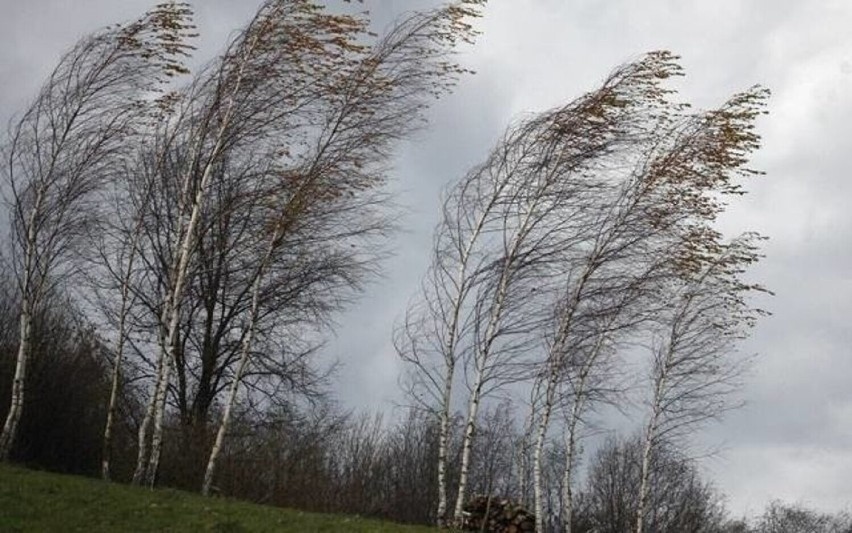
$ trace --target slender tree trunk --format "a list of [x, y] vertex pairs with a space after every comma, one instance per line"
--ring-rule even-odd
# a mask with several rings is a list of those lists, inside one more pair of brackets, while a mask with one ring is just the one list
[[[447, 507], [448, 503], [447, 486], [447, 461], [449, 441], [452, 395], [456, 356], [455, 350], [458, 334], [458, 327], [462, 306], [466, 297], [469, 282], [466, 278], [467, 266], [473, 248], [480, 236], [488, 215], [491, 211], [495, 204], [497, 196], [494, 195], [478, 218], [470, 237], [460, 256], [460, 264], [456, 284], [459, 288], [457, 298], [453, 303], [452, 316], [444, 355], [447, 366], [444, 378], [444, 388], [441, 408], [438, 459], [438, 500], [437, 516], [438, 526], [442, 528], [447, 526]], [[502, 190], [504, 183], [498, 190]]]
[[118, 332], [119, 336], [117, 342], [107, 415], [103, 438], [101, 472], [103, 480], [110, 481], [110, 469], [112, 432], [121, 378], [121, 371], [126, 340], [126, 321], [130, 306], [130, 282], [138, 239], [138, 225], [133, 238], [127, 268], [122, 282], [121, 297], [122, 301], [119, 315]]
[[442, 403], [440, 415], [440, 427], [438, 449], [438, 460], [437, 464], [438, 478], [438, 498], [437, 517], [438, 525], [441, 529], [447, 526], [447, 519], [446, 515], [447, 509], [447, 461], [449, 441], [452, 383], [454, 375], [454, 364], [448, 364], [445, 376], [445, 386], [442, 399]]
[[[485, 379], [486, 367], [492, 344], [496, 336], [497, 327], [502, 313], [510, 275], [507, 271], [509, 267], [508, 263], [504, 268], [497, 296], [485, 334], [485, 341], [481, 353], [477, 354], [476, 370], [471, 397], [468, 408], [468, 413], [463, 440], [462, 454], [458, 492], [454, 512], [454, 520], [457, 526], [462, 522], [463, 509], [466, 493], [471, 454], [477, 416], [481, 401], [481, 394]], [[517, 246], [512, 250], [513, 254]]]
[[[112, 431], [114, 421], [114, 417], [117, 405], [118, 392], [121, 379], [121, 366], [123, 362], [123, 356], [125, 341], [125, 332], [126, 308], [123, 301], [119, 319], [119, 337], [116, 349], [116, 355], [114, 361], [110, 394], [108, 405], [106, 422], [103, 436], [101, 474], [103, 480], [110, 481], [110, 470]], [[125, 292], [123, 298], [127, 297]]]
[[645, 525], [645, 518], [649, 488], [650, 463], [652, 447], [652, 441], [649, 437], [650, 435], [651, 427], [650, 424], [643, 445], [640, 480], [639, 499], [637, 507], [636, 522], [636, 526], [635, 533], [643, 533]]
[[[215, 137], [216, 141], [204, 166], [196, 193], [193, 199], [188, 221], [183, 224], [181, 235], [182, 239], [176, 258], [173, 287], [168, 299], [171, 303], [165, 308], [169, 313], [164, 366], [163, 381], [158, 387], [154, 407], [154, 424], [152, 440], [151, 453], [146, 470], [146, 482], [153, 487], [159, 466], [163, 436], [163, 422], [170, 372], [176, 352], [182, 300], [192, 254], [192, 250], [197, 238], [196, 231], [212, 174], [213, 166], [223, 147], [225, 134], [233, 116], [236, 96], [242, 84], [248, 56], [257, 44], [259, 36], [255, 35], [241, 59], [234, 84], [218, 130]], [[187, 176], [184, 183], [188, 185], [191, 178]]]
[[[566, 431], [566, 454], [565, 467], [563, 477], [563, 507], [562, 511], [563, 533], [572, 533], [573, 509], [573, 492], [571, 486], [575, 457], [577, 434], [577, 427], [582, 407], [581, 403], [583, 399], [581, 395], [575, 394], [569, 421]], [[585, 384], [581, 380], [580, 387]]]
[[221, 149], [225, 129], [231, 115], [234, 102], [232, 98], [223, 123], [218, 134], [217, 142], [206, 165], [194, 199], [191, 213], [183, 234], [183, 240], [179, 252], [174, 285], [170, 296], [171, 304], [169, 308], [170, 314], [167, 331], [164, 369], [162, 383], [158, 384], [154, 407], [154, 423], [150, 458], [146, 470], [146, 483], [153, 487], [159, 466], [163, 436], [163, 423], [166, 399], [171, 369], [177, 348], [178, 332], [180, 325], [181, 302], [188, 273], [191, 255], [203, 203], [212, 174], [213, 162]]
[[547, 384], [545, 395], [545, 402], [543, 406], [543, 412], [538, 426], [534, 448], [533, 459], [534, 508], [536, 533], [542, 533], [544, 526], [543, 520], [544, 496], [542, 474], [542, 460], [544, 445], [554, 402], [557, 382], [557, 373], [555, 369], [552, 369]]
[[32, 312], [30, 308], [28, 299], [25, 295], [23, 300], [21, 314], [19, 322], [20, 330], [20, 338], [16, 361], [15, 373], [13, 378], [11, 402], [0, 439], [0, 460], [8, 461], [17, 434], [17, 430], [23, 408], [27, 365], [30, 352], [32, 321]]
[[468, 409], [468, 416], [464, 435], [458, 492], [455, 506], [454, 519], [457, 525], [461, 523], [466, 492], [469, 466], [477, 414], [480, 405], [482, 388], [485, 382], [488, 360], [491, 354], [491, 348], [498, 334], [498, 327], [505, 309], [507, 295], [510, 281], [512, 277], [512, 269], [521, 245], [531, 229], [531, 220], [536, 204], [534, 203], [525, 214], [516, 234], [513, 239], [505, 257], [500, 276], [496, 297], [492, 306], [480, 353], [476, 357], [476, 372], [472, 394]]
[[[144, 476], [145, 468], [147, 463], [148, 451], [148, 431], [153, 418], [154, 408], [154, 402], [153, 397], [148, 403], [142, 422], [139, 427], [137, 437], [137, 458], [136, 465], [131, 482], [132, 485], [140, 485]], [[158, 377], [161, 371], [158, 370]], [[163, 361], [161, 359], [160, 367]], [[159, 376], [157, 380], [159, 383]]]
[[275, 235], [271, 241], [267, 252], [258, 268], [252, 287], [252, 301], [250, 311], [248, 330], [243, 340], [240, 357], [236, 373], [230, 385], [228, 398], [221, 422], [219, 426], [206, 468], [201, 490], [203, 495], [209, 495], [212, 485], [217, 460], [221, 451], [222, 445], [229, 426], [240, 382], [249, 363], [252, 345], [256, 329], [256, 325], [259, 308], [260, 291], [264, 274], [271, 260], [277, 238], [280, 235]]
[[573, 492], [571, 486], [571, 481], [573, 474], [573, 469], [576, 452], [578, 427], [585, 405], [587, 390], [586, 388], [589, 376], [593, 369], [602, 350], [606, 333], [601, 333], [598, 337], [592, 353], [581, 369], [573, 395], [573, 402], [566, 432], [566, 458], [563, 479], [563, 507], [562, 511], [563, 529], [564, 533], [571, 533], [573, 516]]
[[33, 272], [35, 259], [34, 255], [37, 235], [36, 226], [37, 218], [44, 200], [44, 188], [39, 188], [36, 197], [35, 202], [28, 218], [27, 239], [24, 264], [23, 280], [21, 286], [21, 313], [19, 319], [19, 344], [16, 359], [16, 366], [13, 378], [11, 399], [9, 409], [0, 438], [0, 461], [8, 461], [16, 437], [24, 403], [27, 367], [31, 349], [33, 317], [37, 295], [34, 286]]
[[642, 461], [640, 475], [640, 485], [636, 517], [636, 524], [635, 533], [644, 533], [645, 527], [645, 518], [647, 505], [648, 495], [650, 488], [650, 477], [651, 457], [653, 449], [657, 436], [660, 414], [660, 404], [666, 381], [666, 371], [662, 375], [658, 376], [654, 393], [652, 413], [645, 431], [642, 455]]
[[519, 490], [521, 502], [524, 506], [529, 505], [529, 443], [533, 429], [534, 421], [535, 405], [533, 401], [530, 407], [530, 414], [529, 423], [525, 422], [519, 450], [518, 465]]
[[162, 451], [163, 435], [163, 426], [165, 414], [165, 406], [171, 372], [174, 365], [173, 361], [171, 357], [166, 357], [163, 362], [162, 378], [159, 382], [153, 400], [153, 428], [151, 442], [150, 454], [145, 471], [145, 483], [150, 489], [155, 486], [159, 468], [159, 462]]
[[[157, 392], [164, 377], [164, 366], [166, 362], [165, 351], [165, 340], [163, 328], [160, 325], [159, 345], [160, 343], [160, 356], [158, 359], [157, 370], [154, 389], [149, 400], [144, 417], [139, 427], [137, 439], [138, 441], [137, 460], [131, 484], [135, 485], [140, 485], [145, 477], [149, 451], [149, 433], [151, 424], [154, 418], [156, 407], [156, 400]], [[161, 325], [163, 319], [167, 314], [164, 308], [161, 318]]]
[[482, 371], [477, 372], [476, 380], [469, 404], [464, 436], [460, 472], [458, 491], [454, 511], [454, 519], [456, 528], [461, 525], [463, 516], [463, 509], [465, 498], [468, 479], [473, 437], [475, 431], [476, 419], [481, 400], [482, 379], [483, 375]]

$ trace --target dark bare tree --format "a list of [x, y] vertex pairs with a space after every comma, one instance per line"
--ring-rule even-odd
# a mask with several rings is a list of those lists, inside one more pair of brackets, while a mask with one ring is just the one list
[[[641, 483], [642, 437], [638, 436], [626, 440], [608, 439], [591, 459], [587, 480], [583, 489], [579, 491], [572, 530], [577, 532], [622, 533], [635, 527], [635, 516], [639, 503], [639, 487]], [[654, 489], [649, 495], [645, 512], [649, 530], [662, 533], [688, 532], [697, 533], [721, 532], [726, 521], [721, 497], [711, 485], [702, 479], [696, 466], [672, 448], [662, 445], [655, 450], [651, 470], [654, 481]]]
[[847, 533], [852, 531], [852, 516], [847, 512], [841, 512], [833, 515], [810, 509], [800, 504], [786, 504], [779, 501], [773, 501], [768, 506], [753, 528], [749, 530], [755, 533], [776, 533], [797, 532], [820, 533]]
[[[309, 339], [293, 342], [295, 325], [320, 324], [347, 299], [347, 291], [358, 288], [378, 257], [374, 239], [387, 231], [387, 221], [381, 208], [386, 166], [393, 143], [421, 125], [428, 98], [445, 94], [466, 71], [452, 57], [457, 44], [471, 41], [475, 33], [469, 21], [478, 15], [480, 0], [466, 0], [401, 20], [382, 39], [371, 36], [366, 16], [331, 13], [309, 0], [271, 0], [264, 3], [250, 23], [235, 36], [222, 55], [205, 69], [174, 99], [175, 110], [148, 152], [161, 155], [150, 168], [157, 191], [145, 218], [142, 247], [151, 251], [141, 304], [149, 310], [147, 333], [148, 359], [155, 369], [155, 386], [140, 428], [136, 482], [154, 483], [161, 453], [167, 400], [173, 390], [184, 421], [203, 426], [218, 394], [228, 388], [224, 422], [213, 449], [219, 449], [239, 386], [247, 378], [263, 381], [263, 375], [292, 376], [292, 358], [254, 357], [262, 353], [310, 354]], [[209, 462], [209, 480], [215, 465], [215, 450]], [[171, 374], [177, 374], [177, 387], [172, 387]]]

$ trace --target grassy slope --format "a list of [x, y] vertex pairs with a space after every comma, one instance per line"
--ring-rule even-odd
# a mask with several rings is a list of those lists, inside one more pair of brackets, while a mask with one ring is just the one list
[[232, 532], [255, 531], [310, 532], [378, 532], [423, 533], [434, 530], [428, 528], [406, 526], [351, 517], [306, 513], [217, 498], [206, 498], [193, 494], [170, 490], [148, 490], [79, 477], [44, 473], [0, 464], [0, 532], [15, 531], [206, 531]]

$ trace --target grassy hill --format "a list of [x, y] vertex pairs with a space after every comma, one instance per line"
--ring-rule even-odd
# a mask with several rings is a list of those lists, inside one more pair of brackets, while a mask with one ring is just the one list
[[205, 498], [194, 494], [171, 490], [150, 490], [103, 482], [86, 478], [33, 471], [0, 464], [0, 532], [25, 531], [188, 531], [242, 532], [246, 531], [327, 532], [425, 533], [434, 530], [430, 528], [409, 526], [351, 517], [300, 512], [218, 498]]

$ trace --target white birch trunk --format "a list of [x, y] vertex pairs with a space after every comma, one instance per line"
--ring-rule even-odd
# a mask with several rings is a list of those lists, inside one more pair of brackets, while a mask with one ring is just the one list
[[476, 369], [473, 387], [468, 409], [468, 413], [463, 441], [461, 465], [458, 492], [454, 512], [454, 520], [457, 526], [461, 523], [463, 516], [463, 508], [466, 492], [471, 453], [476, 421], [481, 400], [481, 393], [484, 382], [487, 362], [490, 350], [496, 335], [497, 328], [504, 306], [508, 285], [509, 275], [508, 271], [509, 267], [508, 261], [504, 267], [498, 293], [485, 335], [482, 350], [476, 357]]
[[640, 475], [639, 492], [639, 502], [636, 507], [636, 533], [642, 533], [645, 529], [645, 509], [648, 505], [648, 478], [651, 467], [651, 441], [646, 437], [645, 441], [642, 447], [642, 470]]
[[209, 495], [213, 480], [216, 464], [232, 415], [240, 382], [249, 363], [252, 345], [256, 329], [256, 325], [259, 308], [259, 301], [260, 291], [264, 274], [271, 260], [278, 235], [274, 235], [266, 254], [258, 268], [252, 287], [252, 300], [249, 319], [248, 330], [242, 343], [240, 357], [236, 372], [230, 386], [226, 405], [207, 464], [201, 490], [203, 495]]
[[[559, 355], [564, 347], [565, 342], [571, 329], [574, 308], [572, 305], [566, 315], [562, 317], [559, 327], [557, 337], [550, 349], [548, 356], [549, 361], [548, 370], [549, 374], [545, 394], [544, 410], [541, 416], [534, 445], [533, 462], [533, 481], [535, 524], [537, 533], [543, 533], [543, 508], [544, 492], [542, 484], [541, 466], [543, 450], [556, 395], [556, 390], [558, 383], [562, 359]], [[576, 295], [582, 290], [583, 284], [581, 284]], [[588, 277], [584, 276], [583, 283]], [[576, 302], [578, 295], [574, 300]]]
[[657, 431], [659, 426], [660, 412], [662, 397], [666, 383], [666, 376], [667, 372], [664, 366], [661, 375], [657, 376], [657, 381], [654, 393], [652, 408], [652, 413], [645, 431], [642, 454], [642, 461], [640, 475], [640, 486], [636, 517], [636, 526], [635, 533], [643, 533], [645, 528], [645, 517], [647, 505], [648, 495], [650, 488], [650, 462], [654, 444], [657, 437]]
[[527, 507], [530, 503], [529, 492], [529, 476], [530, 456], [529, 458], [530, 443], [534, 429], [536, 408], [535, 399], [533, 398], [530, 405], [530, 412], [527, 421], [525, 421], [523, 433], [520, 444], [518, 463], [518, 471], [520, 500], [523, 505]]
[[[146, 408], [145, 414], [140, 424], [137, 435], [137, 460], [131, 482], [132, 485], [140, 485], [144, 475], [148, 452], [148, 432], [153, 416], [154, 406], [153, 395]], [[158, 376], [162, 371], [158, 370]], [[161, 358], [160, 367], [163, 361]], [[159, 376], [157, 380], [159, 383]]]
[[437, 467], [438, 473], [438, 499], [437, 516], [438, 526], [442, 528], [446, 526], [447, 497], [447, 478], [446, 474], [450, 426], [450, 420], [452, 385], [454, 374], [454, 364], [448, 364], [445, 376], [445, 387], [443, 393], [441, 410], [440, 415], [440, 430], [439, 435]]
[[[164, 349], [161, 353], [162, 364], [152, 401], [153, 425], [150, 456], [145, 467], [145, 483], [153, 488], [155, 482], [161, 453], [164, 412], [172, 363], [175, 356], [178, 332], [180, 324], [181, 301], [188, 272], [191, 252], [195, 239], [195, 233], [208, 183], [210, 179], [212, 164], [208, 162], [192, 205], [192, 210], [188, 221], [181, 232], [182, 242], [177, 257], [177, 264], [174, 270], [174, 282], [168, 298], [168, 304], [165, 309], [168, 318]], [[221, 131], [220, 136], [218, 147], [221, 142]]]
[[[582, 409], [582, 396], [575, 394], [569, 421], [566, 431], [566, 454], [565, 467], [563, 475], [563, 504], [562, 515], [563, 529], [564, 533], [572, 533], [573, 508], [573, 492], [571, 486], [571, 482], [573, 475], [573, 469], [575, 458], [578, 424]], [[580, 387], [584, 387], [584, 380], [581, 380]]]
[[537, 533], [543, 533], [543, 510], [544, 496], [542, 474], [542, 460], [543, 450], [554, 402], [557, 382], [557, 371], [552, 368], [548, 381], [545, 394], [545, 402], [543, 406], [543, 412], [538, 426], [534, 448], [533, 459], [534, 508], [535, 518], [535, 529]]
[[461, 524], [463, 516], [463, 509], [467, 486], [471, 452], [477, 416], [481, 400], [481, 391], [483, 387], [488, 354], [502, 307], [502, 302], [505, 296], [505, 284], [501, 284], [501, 289], [498, 295], [497, 308], [490, 321], [487, 331], [486, 339], [490, 339], [483, 348], [483, 352], [477, 356], [476, 372], [471, 397], [468, 408], [468, 412], [463, 440], [458, 492], [454, 509], [454, 520], [457, 527]]
[[150, 488], [154, 487], [156, 480], [162, 448], [163, 436], [163, 425], [165, 413], [165, 406], [171, 372], [173, 364], [172, 357], [166, 357], [163, 362], [162, 378], [159, 383], [153, 399], [153, 428], [151, 442], [150, 455], [145, 470], [145, 484]]
[[110, 394], [103, 438], [101, 471], [103, 480], [110, 481], [111, 443], [115, 412], [117, 407], [118, 391], [121, 379], [121, 370], [127, 333], [126, 328], [126, 320], [131, 305], [130, 296], [130, 279], [132, 275], [134, 261], [137, 250], [139, 232], [141, 228], [141, 220], [134, 231], [131, 243], [127, 266], [121, 288], [121, 305], [119, 313], [118, 334]]
[[650, 461], [652, 448], [652, 440], [651, 438], [652, 428], [655, 424], [650, 424], [646, 433], [643, 445], [640, 479], [639, 500], [637, 505], [636, 526], [635, 533], [643, 533], [645, 525], [645, 518], [649, 488]]
[[573, 492], [571, 488], [571, 481], [573, 474], [573, 469], [576, 452], [578, 427], [585, 405], [587, 390], [586, 388], [589, 376], [593, 369], [601, 352], [606, 336], [605, 332], [599, 335], [592, 353], [581, 369], [573, 395], [571, 412], [566, 430], [566, 458], [563, 476], [563, 506], [562, 510], [563, 532], [571, 533], [573, 516]]
[[[211, 179], [213, 164], [222, 150], [224, 135], [232, 119], [236, 95], [242, 83], [246, 61], [244, 56], [238, 70], [235, 84], [216, 137], [216, 141], [203, 170], [196, 194], [193, 199], [192, 208], [188, 221], [183, 224], [182, 241], [178, 251], [171, 293], [168, 298], [170, 304], [166, 308], [169, 314], [165, 351], [161, 356], [165, 358], [162, 384], [158, 383], [157, 390], [154, 396], [154, 423], [150, 456], [146, 469], [146, 483], [153, 488], [159, 466], [163, 436], [163, 421], [171, 367], [174, 362], [184, 287], [186, 283], [192, 251], [197, 239], [196, 231]], [[247, 53], [256, 45], [258, 39], [255, 35]], [[186, 176], [187, 192], [190, 176]]]
[[110, 481], [110, 468], [111, 452], [112, 430], [117, 403], [118, 391], [121, 379], [121, 366], [123, 362], [123, 356], [125, 340], [126, 300], [126, 292], [125, 292], [120, 312], [119, 323], [119, 338], [117, 344], [113, 370], [110, 394], [107, 411], [107, 416], [104, 430], [102, 448], [102, 460], [101, 469], [102, 479], [106, 481]]
[[19, 324], [20, 328], [20, 338], [16, 361], [15, 373], [13, 378], [11, 402], [0, 439], [0, 460], [7, 461], [11, 452], [12, 446], [17, 435], [17, 430], [23, 408], [26, 374], [30, 350], [32, 322], [32, 314], [27, 297], [24, 297]]
[[481, 400], [480, 396], [482, 383], [482, 371], [477, 372], [477, 380], [474, 387], [469, 404], [464, 436], [461, 463], [458, 493], [454, 510], [454, 519], [456, 527], [460, 527], [463, 517], [463, 508], [464, 504], [469, 472], [469, 467], [473, 438], [475, 429], [476, 419]]
[[461, 523], [463, 516], [463, 509], [466, 492], [470, 462], [470, 457], [477, 415], [481, 399], [481, 391], [484, 384], [488, 361], [493, 343], [497, 336], [498, 326], [505, 308], [512, 267], [522, 243], [530, 229], [530, 223], [535, 204], [526, 212], [516, 234], [513, 239], [500, 274], [500, 279], [497, 292], [483, 339], [483, 345], [476, 357], [476, 369], [471, 399], [469, 404], [467, 420], [463, 443], [459, 485], [454, 514], [454, 520], [457, 526]]
[[[542, 486], [541, 463], [544, 444], [556, 396], [556, 392], [565, 359], [562, 353], [571, 333], [574, 314], [581, 299], [586, 284], [594, 271], [594, 267], [588, 264], [564, 314], [560, 319], [556, 337], [549, 351], [548, 358], [550, 362], [548, 366], [549, 376], [545, 396], [544, 412], [541, 417], [535, 445], [533, 461], [534, 482], [534, 504], [536, 519], [536, 533], [543, 533], [543, 505], [544, 491]], [[593, 365], [602, 345], [604, 336], [600, 336], [589, 359], [583, 367], [582, 374], [584, 379]]]
[[[149, 433], [150, 427], [154, 417], [156, 402], [156, 393], [164, 376], [163, 375], [165, 360], [165, 340], [162, 327], [160, 327], [160, 356], [157, 363], [157, 369], [154, 389], [147, 405], [144, 417], [139, 427], [137, 438], [137, 460], [131, 484], [136, 485], [140, 485], [144, 477], [148, 458]], [[161, 318], [161, 324], [166, 313], [164, 309]]]
[[36, 228], [36, 223], [44, 198], [44, 188], [39, 188], [32, 210], [28, 218], [27, 239], [24, 264], [23, 280], [21, 286], [21, 314], [19, 320], [19, 344], [16, 359], [16, 365], [13, 379], [10, 405], [0, 438], [0, 461], [7, 461], [16, 437], [24, 403], [27, 367], [31, 349], [31, 343], [33, 314], [37, 300], [37, 292], [33, 286], [35, 281], [33, 277], [35, 248], [37, 235]]
[[[494, 205], [497, 195], [495, 194], [489, 202], [477, 220], [476, 224], [460, 256], [460, 263], [457, 282], [458, 293], [453, 304], [452, 317], [445, 348], [444, 358], [446, 365], [441, 410], [439, 414], [440, 424], [437, 467], [438, 471], [438, 497], [437, 518], [438, 526], [442, 528], [447, 526], [447, 507], [448, 503], [447, 488], [447, 461], [449, 442], [453, 382], [455, 373], [455, 350], [458, 338], [458, 324], [468, 288], [468, 282], [466, 278], [467, 266], [473, 248], [480, 236], [487, 217]], [[501, 186], [498, 191], [502, 190]]]

